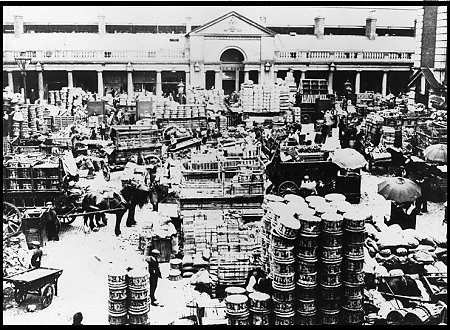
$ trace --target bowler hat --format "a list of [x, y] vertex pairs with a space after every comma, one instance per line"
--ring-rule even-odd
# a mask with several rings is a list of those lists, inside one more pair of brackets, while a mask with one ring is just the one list
[[151, 252], [151, 254], [155, 254], [159, 255], [160, 253], [160, 251], [156, 249], [153, 249]]

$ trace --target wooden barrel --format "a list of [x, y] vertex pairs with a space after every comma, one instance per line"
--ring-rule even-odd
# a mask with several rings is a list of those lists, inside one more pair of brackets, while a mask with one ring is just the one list
[[347, 257], [343, 259], [342, 268], [347, 271], [362, 271], [364, 263], [364, 257], [360, 258], [347, 258]]
[[320, 315], [321, 323], [325, 325], [332, 325], [337, 324], [339, 323], [340, 311], [338, 310], [334, 311], [330, 311], [322, 310], [321, 308]]
[[227, 312], [227, 324], [230, 325], [250, 325], [250, 315], [249, 311], [247, 311], [239, 315], [232, 314], [228, 314]]
[[293, 325], [294, 323], [295, 311], [293, 311], [286, 313], [274, 312], [274, 324], [277, 325]]
[[270, 211], [272, 215], [272, 228], [277, 228], [278, 223], [279, 221], [282, 217], [286, 217], [293, 216], [293, 213], [292, 208], [287, 206], [287, 204], [279, 202], [274, 202], [270, 204]]
[[319, 291], [320, 293], [320, 298], [324, 300], [337, 300], [340, 298], [341, 294], [340, 288], [338, 287], [333, 287], [325, 286], [321, 284], [320, 287]]
[[351, 259], [355, 259], [364, 258], [364, 244], [345, 244], [344, 247], [344, 253], [345, 257]]
[[341, 202], [346, 201], [346, 199], [345, 195], [337, 193], [330, 193], [324, 196], [327, 203], [328, 202]]
[[274, 261], [281, 263], [291, 263], [295, 261], [294, 252], [294, 248], [293, 246], [281, 248], [282, 247], [273, 246], [272, 249], [272, 256]]
[[297, 269], [299, 273], [303, 273], [307, 274], [316, 273], [317, 271], [317, 262], [313, 261], [299, 259], [297, 263]]
[[136, 290], [148, 288], [149, 284], [149, 274], [146, 270], [142, 269], [133, 269], [128, 272], [128, 287], [131, 289], [138, 289]]
[[146, 288], [142, 288], [144, 289], [130, 289], [129, 292], [129, 296], [130, 300], [143, 300], [147, 299], [149, 294], [149, 290]]
[[358, 231], [360, 232], [354, 231], [349, 231], [345, 229], [344, 230], [344, 234], [346, 243], [349, 244], [364, 244], [364, 243], [366, 236], [365, 231]]
[[297, 232], [300, 228], [300, 223], [298, 220], [291, 216], [282, 216], [278, 221], [276, 227], [275, 225], [275, 230], [278, 234], [280, 236], [287, 239], [295, 239], [297, 234]]
[[299, 273], [298, 275], [297, 284], [300, 285], [309, 287], [313, 287], [317, 285], [317, 272], [313, 273], [308, 273], [310, 274], [303, 273]]
[[281, 263], [274, 261], [271, 266], [273, 270], [274, 273], [280, 274], [284, 274], [291, 273], [295, 272], [294, 261], [293, 259], [291, 263]]
[[337, 247], [342, 247], [343, 241], [343, 235], [341, 234], [336, 234], [322, 233], [320, 236], [319, 240], [320, 240], [322, 246], [327, 247], [332, 247], [330, 248]]
[[363, 300], [364, 300], [362, 296], [361, 297], [343, 296], [342, 301], [342, 307], [347, 309], [350, 310], [359, 310], [363, 308]]
[[337, 299], [321, 299], [320, 301], [321, 309], [327, 311], [335, 311], [340, 309], [341, 305], [341, 300], [339, 296]]
[[129, 319], [129, 323], [135, 325], [143, 325], [148, 323], [148, 309], [147, 311], [139, 312], [129, 311], [128, 315]]
[[313, 299], [307, 299], [309, 300], [301, 299], [297, 299], [297, 301], [296, 308], [297, 312], [308, 313], [315, 311], [316, 311], [316, 300], [315, 298]]
[[272, 285], [274, 289], [283, 290], [293, 290], [295, 287], [295, 280], [294, 282], [295, 273], [281, 274], [273, 273], [273, 278]]
[[117, 289], [126, 288], [127, 286], [127, 273], [125, 269], [116, 268], [110, 270], [108, 276], [108, 287], [111, 289]]
[[108, 311], [112, 314], [121, 314], [127, 311], [127, 300], [125, 299], [121, 300], [108, 300]]
[[363, 284], [356, 284], [344, 283], [342, 287], [343, 293], [343, 297], [363, 297]]
[[123, 300], [127, 298], [127, 288], [126, 286], [122, 288], [109, 288], [109, 299], [112, 300]]
[[246, 291], [245, 288], [240, 287], [236, 286], [230, 286], [225, 289], [225, 296], [227, 297], [233, 295], [245, 295]]
[[280, 301], [274, 298], [275, 299], [272, 299], [273, 310], [274, 312], [285, 313], [289, 312], [294, 311], [295, 305], [294, 300], [290, 301]]
[[316, 325], [317, 323], [317, 316], [316, 311], [314, 311], [307, 313], [301, 312], [297, 310], [296, 313], [295, 318], [295, 322], [294, 320], [295, 325]]
[[248, 314], [248, 306], [247, 308], [248, 297], [242, 294], [235, 294], [228, 296], [225, 298], [226, 308], [226, 313], [229, 315], [235, 315], [240, 316], [238, 315]]
[[276, 231], [272, 230], [271, 235], [271, 245], [272, 247], [283, 248], [287, 248], [291, 246], [292, 246], [292, 240], [289, 240], [280, 236]]
[[342, 229], [344, 217], [343, 216], [336, 213], [324, 213], [321, 215], [322, 225], [322, 231], [329, 234], [340, 234], [344, 231]]
[[169, 271], [169, 280], [173, 281], [177, 281], [181, 279], [181, 271], [179, 270], [174, 270], [176, 269]]
[[270, 311], [266, 311], [268, 312], [251, 312], [251, 324], [254, 325], [269, 325], [270, 323]]
[[343, 215], [344, 219], [344, 228], [348, 231], [363, 231], [365, 230], [365, 226], [366, 215], [365, 215], [361, 212], [356, 211], [354, 212], [348, 212]]
[[364, 312], [363, 308], [362, 308], [355, 310], [344, 307], [342, 307], [342, 322], [343, 324], [356, 325], [362, 325], [364, 321]]
[[119, 313], [109, 313], [108, 316], [108, 323], [111, 325], [122, 325], [127, 323], [128, 321], [128, 315], [126, 311], [125, 312]]
[[297, 241], [297, 255], [298, 259], [311, 260], [317, 260], [317, 255], [318, 241], [317, 236], [311, 236], [303, 234], [300, 234]]
[[338, 259], [334, 260], [328, 260], [330, 261], [325, 260], [321, 260], [320, 265], [320, 272], [324, 274], [331, 274], [340, 273], [342, 269], [342, 259]]
[[340, 286], [341, 284], [341, 273], [326, 273], [322, 272], [324, 273], [320, 273], [320, 282], [322, 286], [335, 287]]
[[182, 264], [182, 260], [177, 258], [175, 258], [170, 260], [170, 269], [175, 270], [181, 270]]
[[130, 312], [138, 314], [146, 312], [150, 311], [149, 310], [148, 297], [144, 298], [146, 299], [137, 300], [133, 299], [129, 299], [128, 304], [128, 312]]
[[297, 283], [295, 292], [298, 299], [304, 300], [308, 300], [315, 299], [317, 295], [317, 285], [313, 286], [307, 286], [301, 285]]
[[326, 261], [335, 261], [342, 260], [342, 247], [338, 246], [339, 247], [333, 247], [323, 246], [321, 250], [321, 260]]
[[315, 216], [322, 217], [322, 215], [328, 213], [333, 214], [333, 213], [337, 214], [337, 208], [332, 206], [328, 203], [325, 204], [327, 205], [322, 205], [322, 204], [315, 206], [314, 209], [316, 212]]
[[355, 272], [351, 271], [345, 271], [344, 274], [343, 279], [344, 283], [347, 283], [351, 285], [359, 285], [364, 283], [364, 272], [362, 271]]
[[295, 292], [291, 289], [287, 290], [279, 290], [274, 288], [272, 295], [272, 298], [277, 300], [280, 301], [293, 301]]
[[269, 312], [269, 309], [270, 295], [269, 295], [265, 293], [257, 292], [253, 292], [249, 294], [250, 304], [250, 308], [249, 306], [250, 311], [255, 312], [264, 313]]
[[300, 230], [300, 234], [312, 236], [318, 236], [320, 231], [320, 226], [321, 220], [319, 217], [310, 215], [305, 215], [301, 214], [303, 215], [299, 215], [300, 225], [301, 225]]

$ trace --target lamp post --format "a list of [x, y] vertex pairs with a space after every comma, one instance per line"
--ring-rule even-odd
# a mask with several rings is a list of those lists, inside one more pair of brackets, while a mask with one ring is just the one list
[[21, 72], [23, 78], [24, 92], [24, 98], [25, 104], [27, 101], [27, 96], [26, 77], [26, 73], [27, 68], [30, 63], [32, 59], [31, 57], [23, 56], [24, 52], [21, 52], [21, 56], [15, 58], [15, 60]]

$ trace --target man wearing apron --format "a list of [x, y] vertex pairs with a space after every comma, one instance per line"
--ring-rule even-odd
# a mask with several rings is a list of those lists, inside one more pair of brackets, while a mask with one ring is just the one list
[[158, 282], [158, 278], [162, 278], [158, 260], [157, 259], [160, 253], [157, 249], [152, 249], [151, 254], [147, 260], [149, 273], [150, 277], [150, 291], [151, 305], [154, 306], [159, 306], [161, 305], [156, 302], [155, 293]]

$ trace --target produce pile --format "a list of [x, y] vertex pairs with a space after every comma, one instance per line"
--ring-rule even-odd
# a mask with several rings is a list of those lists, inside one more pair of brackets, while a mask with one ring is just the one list
[[402, 230], [398, 225], [387, 226], [384, 224], [366, 224], [367, 237], [365, 242], [366, 254], [366, 265], [377, 273], [383, 276], [387, 276], [389, 271], [393, 269], [401, 269], [406, 273], [420, 273], [424, 274], [437, 273], [447, 273], [447, 243], [446, 230], [426, 232], [413, 229]]

